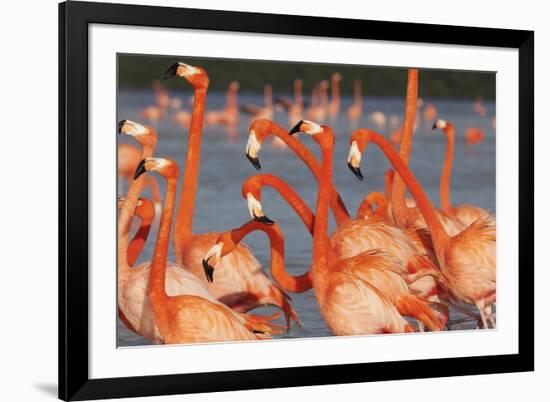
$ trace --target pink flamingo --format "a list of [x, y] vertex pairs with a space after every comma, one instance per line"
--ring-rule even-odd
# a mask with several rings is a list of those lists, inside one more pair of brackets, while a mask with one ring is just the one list
[[287, 295], [282, 291], [262, 272], [260, 264], [249, 249], [240, 245], [229, 255], [225, 257], [218, 270], [218, 280], [214, 283], [209, 283], [203, 275], [202, 258], [214, 244], [220, 233], [212, 232], [201, 234], [194, 234], [192, 230], [193, 214], [198, 183], [203, 117], [209, 80], [206, 71], [199, 67], [191, 66], [181, 62], [175, 62], [165, 73], [166, 78], [174, 76], [182, 77], [194, 87], [194, 98], [193, 113], [190, 126], [188, 144], [183, 180], [182, 193], [186, 195], [180, 198], [175, 224], [173, 240], [176, 262], [185, 266], [202, 280], [211, 294], [229, 306], [239, 311], [247, 311], [253, 308], [268, 304], [276, 306], [283, 310], [286, 317], [292, 316], [296, 312], [287, 309]]

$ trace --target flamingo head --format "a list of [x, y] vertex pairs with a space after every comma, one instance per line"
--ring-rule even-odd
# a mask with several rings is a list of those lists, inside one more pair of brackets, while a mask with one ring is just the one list
[[243, 197], [246, 199], [248, 208], [250, 215], [255, 221], [268, 225], [273, 225], [274, 221], [267, 217], [264, 213], [262, 208], [261, 199], [261, 192], [258, 187], [258, 189], [249, 189], [252, 191], [247, 191], [247, 189], [243, 187]]
[[333, 73], [331, 78], [332, 78], [333, 81], [337, 82], [341, 81], [342, 77], [342, 75], [340, 73], [336, 72], [337, 73]]
[[325, 125], [320, 125], [312, 121], [308, 120], [302, 120], [296, 124], [289, 132], [290, 135], [301, 132], [312, 136], [312, 137], [321, 147], [326, 146], [334, 146], [334, 135], [331, 128]]
[[264, 119], [257, 119], [252, 122], [250, 126], [248, 140], [246, 145], [245, 154], [246, 157], [257, 170], [261, 170], [261, 166], [259, 160], [259, 152], [261, 148], [262, 144], [264, 140], [272, 131], [273, 124], [270, 120]]
[[352, 135], [350, 139], [350, 148], [348, 156], [348, 167], [352, 172], [359, 180], [363, 180], [364, 177], [360, 169], [360, 165], [362, 154], [367, 144], [370, 139], [370, 131], [367, 129], [360, 129], [355, 131]]
[[208, 282], [213, 283], [213, 278], [215, 267], [221, 260], [222, 256], [222, 251], [224, 247], [224, 242], [218, 241], [215, 245], [211, 247], [205, 255], [202, 261], [204, 272]]
[[184, 78], [196, 89], [207, 89], [209, 85], [209, 78], [206, 72], [203, 68], [199, 67], [192, 66], [182, 62], [175, 62], [168, 68], [164, 74], [163, 78], [168, 79], [174, 76], [178, 76]]
[[168, 158], [160, 158], [150, 157], [142, 160], [139, 164], [134, 174], [134, 181], [138, 178], [143, 174], [147, 172], [156, 172], [167, 179], [172, 178], [177, 178], [179, 174], [179, 169], [176, 163], [172, 159]]
[[124, 134], [129, 135], [133, 137], [143, 146], [155, 146], [157, 141], [157, 137], [156, 133], [154, 129], [148, 126], [142, 125], [133, 121], [129, 120], [122, 120], [118, 122], [118, 132]]
[[444, 129], [446, 128], [448, 124], [445, 120], [439, 119], [437, 119], [434, 123], [432, 127], [434, 130], [439, 128], [440, 129]]

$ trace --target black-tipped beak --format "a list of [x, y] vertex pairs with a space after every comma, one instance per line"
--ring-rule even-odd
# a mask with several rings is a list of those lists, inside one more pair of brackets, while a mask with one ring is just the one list
[[206, 278], [209, 283], [212, 283], [213, 281], [214, 268], [208, 263], [208, 260], [204, 260], [203, 258], [202, 263], [203, 267]]
[[437, 129], [437, 126], [435, 122], [434, 123], [432, 127], [433, 130]]
[[146, 168], [145, 166], [146, 160], [144, 159], [142, 160], [141, 160], [136, 169], [133, 179], [135, 180], [139, 177], [144, 173], [146, 172]]
[[123, 127], [125, 123], [126, 125], [127, 120], [122, 120], [118, 122], [117, 128], [117, 132], [120, 133], [122, 132], [122, 127]]
[[270, 226], [275, 224], [275, 222], [264, 215], [262, 216], [258, 216], [254, 215], [254, 220], [256, 221], [267, 225]]
[[257, 170], [261, 170], [261, 166], [259, 160], [259, 158], [255, 157], [257, 158], [252, 157], [247, 153], [245, 153], [245, 154], [247, 158], [250, 162], [256, 169]]
[[359, 167], [355, 167], [350, 163], [348, 161], [348, 167], [351, 171], [359, 180], [363, 180], [364, 178], [364, 177]]
[[290, 135], [301, 132], [301, 128], [300, 128], [303, 123], [303, 120], [302, 120], [296, 124], [289, 132]]
[[175, 62], [167, 69], [163, 76], [164, 81], [165, 80], [170, 78], [176, 75], [177, 70], [178, 66], [178, 62]]

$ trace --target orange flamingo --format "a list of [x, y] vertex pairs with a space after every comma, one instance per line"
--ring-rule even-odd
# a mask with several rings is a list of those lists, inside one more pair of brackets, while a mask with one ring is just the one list
[[183, 180], [182, 193], [186, 195], [180, 198], [175, 224], [173, 240], [176, 262], [186, 267], [202, 279], [211, 294], [229, 306], [239, 311], [246, 311], [259, 306], [267, 304], [276, 306], [283, 310], [287, 318], [296, 313], [292, 310], [285, 310], [287, 303], [287, 295], [283, 292], [262, 272], [260, 264], [249, 249], [240, 245], [229, 255], [224, 260], [218, 269], [218, 276], [219, 280], [214, 283], [207, 282], [203, 274], [202, 258], [205, 254], [214, 244], [219, 234], [214, 232], [195, 235], [192, 231], [193, 214], [198, 183], [203, 117], [209, 80], [206, 72], [201, 68], [188, 65], [177, 61], [165, 72], [165, 77], [178, 76], [183, 78], [194, 87], [194, 97], [193, 114], [190, 126], [188, 144]]
[[[416, 118], [418, 94], [418, 69], [409, 69], [408, 73], [405, 114], [402, 139], [399, 154], [405, 164], [408, 164], [413, 138], [415, 119]], [[411, 208], [407, 207], [405, 199], [406, 188], [402, 178], [397, 175], [394, 180], [391, 201], [392, 214], [398, 227], [407, 229], [410, 228], [418, 229], [427, 227], [425, 220], [419, 208]], [[459, 233], [465, 226], [457, 219], [438, 210], [438, 215], [445, 227], [451, 235]], [[358, 165], [361, 158], [361, 153], [356, 144], [354, 145], [352, 138], [352, 144], [348, 161], [355, 160], [354, 164]], [[360, 171], [354, 169], [352, 165], [347, 164], [355, 175], [360, 178]]]
[[226, 102], [225, 107], [221, 110], [216, 110], [205, 112], [205, 125], [206, 127], [217, 124], [226, 126], [228, 130], [228, 134], [233, 138], [236, 134], [236, 128], [239, 122], [238, 90], [240, 85], [237, 81], [232, 81], [229, 85], [226, 94]]
[[296, 276], [291, 275], [285, 270], [284, 259], [285, 255], [284, 244], [284, 236], [278, 224], [266, 225], [255, 220], [251, 220], [240, 227], [220, 234], [216, 243], [208, 252], [203, 259], [203, 265], [208, 278], [213, 282], [215, 268], [226, 255], [232, 252], [245, 236], [255, 231], [262, 231], [268, 236], [270, 244], [271, 256], [270, 272], [279, 285], [288, 291], [299, 293], [304, 292], [312, 288], [311, 278], [309, 272]]
[[450, 189], [451, 183], [451, 174], [454, 155], [455, 129], [453, 124], [440, 119], [433, 124], [433, 129], [438, 128], [442, 130], [447, 140], [447, 146], [445, 158], [441, 173], [440, 186], [440, 208], [446, 213], [456, 217], [466, 226], [481, 218], [489, 217], [494, 223], [494, 219], [489, 212], [479, 207], [472, 205], [461, 205], [453, 207], [451, 203]]
[[158, 80], [154, 80], [152, 84], [153, 89], [155, 97], [156, 105], [152, 105], [148, 106], [139, 112], [139, 117], [152, 123], [159, 123], [165, 116], [167, 107], [169, 106], [170, 100], [169, 96], [167, 91]]
[[354, 80], [354, 102], [347, 110], [347, 115], [348, 119], [352, 125], [356, 125], [362, 116], [362, 85], [361, 80]]
[[256, 119], [260, 118], [273, 119], [273, 110], [272, 87], [270, 84], [264, 84], [264, 106], [260, 107], [255, 105], [247, 104], [242, 106], [241, 109], [244, 113], [251, 115], [251, 119]]
[[[141, 253], [146, 242], [155, 216], [155, 208], [153, 203], [149, 200], [145, 198], [139, 198], [135, 210], [134, 215], [140, 219], [140, 225], [132, 240], [128, 246], [127, 258], [129, 266], [133, 266]], [[118, 209], [121, 209], [125, 202], [125, 198], [119, 196], [118, 201]]]
[[[323, 84], [319, 83], [314, 86], [312, 90], [311, 101], [310, 107], [308, 109], [306, 114], [310, 119], [318, 121], [323, 121], [326, 117], [327, 110], [323, 105], [322, 94], [323, 90], [322, 88]], [[326, 95], [326, 87], [325, 89], [325, 97]]]
[[[333, 73], [331, 77], [331, 83], [332, 97], [328, 107], [329, 116], [331, 120], [335, 120], [338, 116], [340, 109], [340, 92], [339, 88], [340, 82], [342, 78], [341, 74], [337, 73]], [[298, 122], [296, 121], [292, 123], [291, 122], [291, 126], [296, 124]]]
[[[404, 180], [416, 201], [428, 225], [436, 256], [442, 275], [441, 279], [451, 292], [454, 297], [460, 301], [475, 305], [480, 313], [484, 328], [488, 328], [488, 319], [495, 327], [495, 319], [492, 314], [492, 306], [496, 301], [496, 274], [495, 270], [496, 252], [496, 234], [495, 227], [488, 218], [478, 220], [460, 232], [455, 235], [449, 235], [442, 224], [434, 208], [418, 182], [405, 163], [382, 136], [366, 129], [359, 129], [352, 134], [352, 138], [361, 153], [369, 142], [376, 144], [384, 153], [400, 176]], [[352, 160], [353, 167], [359, 169], [357, 162]]]
[[465, 142], [469, 145], [476, 145], [481, 144], [484, 140], [484, 136], [485, 138], [484, 132], [481, 128], [475, 127], [469, 127], [465, 132], [464, 136]]
[[[357, 211], [357, 219], [377, 219], [381, 220], [385, 223], [389, 224], [393, 224], [393, 220], [388, 214], [388, 202], [386, 196], [379, 192], [370, 192], [365, 198], [360, 205]], [[373, 205], [376, 205], [376, 210], [373, 210]]]
[[319, 189], [314, 227], [313, 260], [311, 267], [311, 276], [316, 297], [323, 317], [329, 328], [337, 335], [360, 335], [376, 333], [394, 333], [415, 331], [402, 316], [411, 316], [422, 322], [432, 330], [440, 329], [441, 325], [434, 312], [423, 299], [411, 294], [405, 280], [401, 275], [400, 262], [394, 257], [380, 250], [372, 250], [348, 259], [342, 259], [335, 254], [331, 247], [327, 233], [329, 200], [331, 193], [332, 167], [332, 158], [334, 143], [334, 136], [329, 126], [320, 126], [312, 122], [302, 121], [288, 133], [302, 132], [311, 135], [321, 148], [322, 156], [322, 176]]
[[209, 294], [204, 287], [202, 295], [188, 294], [170, 295], [166, 287], [167, 275], [167, 258], [171, 227], [175, 206], [177, 181], [179, 173], [177, 165], [171, 159], [155, 158], [145, 158], [140, 164], [135, 174], [136, 178], [146, 172], [155, 171], [167, 180], [167, 186], [162, 215], [150, 271], [150, 284], [147, 292], [151, 302], [154, 313], [154, 321], [159, 331], [159, 340], [166, 344], [231, 341], [265, 339], [270, 337], [270, 333], [276, 333], [276, 326], [269, 323], [267, 319], [235, 312]]
[[[261, 165], [259, 159], [259, 154], [262, 144], [268, 136], [272, 135], [278, 138], [286, 144], [309, 168], [319, 181], [321, 172], [319, 163], [311, 151], [298, 140], [292, 136], [284, 129], [272, 121], [264, 119], [260, 119], [252, 122], [250, 126], [248, 141], [246, 147], [245, 154], [248, 159], [257, 170], [261, 170]], [[349, 214], [343, 201], [335, 188], [331, 200], [331, 207], [337, 224], [340, 225], [350, 218]]]
[[[133, 177], [119, 215], [118, 228], [118, 298], [119, 316], [128, 328], [155, 343], [160, 343], [162, 339], [154, 322], [154, 315], [149, 297], [146, 291], [149, 285], [150, 262], [145, 262], [135, 267], [131, 267], [128, 260], [128, 240], [131, 221], [135, 211], [137, 203], [145, 181], [145, 177], [136, 178]], [[167, 269], [166, 284], [168, 292], [173, 295], [180, 294], [187, 294], [204, 295], [208, 298], [208, 293], [197, 277], [178, 266], [170, 264]], [[120, 133], [131, 135], [143, 144], [142, 154], [144, 158], [151, 155], [156, 144], [156, 133], [152, 128], [127, 120], [122, 120], [117, 127]]]
[[438, 113], [437, 109], [433, 103], [427, 103], [423, 110], [422, 116], [425, 122], [430, 122], [435, 121], [433, 120], [437, 118]]

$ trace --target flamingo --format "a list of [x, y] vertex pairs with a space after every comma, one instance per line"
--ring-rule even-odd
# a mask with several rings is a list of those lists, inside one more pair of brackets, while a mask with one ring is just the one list
[[[133, 179], [133, 175], [141, 157], [141, 152], [135, 145], [122, 143], [123, 144], [118, 144], [118, 175], [126, 179], [129, 186]], [[144, 189], [150, 188], [153, 202], [157, 211], [160, 211], [160, 192], [157, 180], [153, 177], [145, 178]]]
[[484, 136], [485, 138], [484, 132], [481, 128], [475, 127], [469, 127], [465, 132], [464, 136], [465, 142], [469, 145], [476, 145], [481, 144], [484, 140]]
[[309, 272], [296, 276], [291, 275], [285, 271], [284, 256], [285, 256], [284, 245], [284, 236], [278, 224], [266, 225], [255, 220], [252, 220], [239, 227], [220, 234], [215, 245], [209, 250], [203, 259], [203, 265], [207, 276], [212, 282], [214, 279], [215, 268], [219, 263], [227, 254], [232, 252], [245, 236], [254, 231], [262, 231], [268, 236], [270, 244], [271, 256], [270, 272], [278, 284], [286, 290], [298, 293], [304, 292], [312, 288], [311, 278]]
[[348, 119], [352, 125], [356, 125], [361, 118], [362, 114], [362, 85], [361, 80], [354, 80], [354, 102], [347, 110], [347, 115]]
[[[332, 97], [330, 102], [328, 106], [328, 111], [330, 119], [334, 121], [337, 119], [340, 109], [340, 92], [339, 87], [342, 77], [340, 73], [333, 73], [331, 76], [331, 83]], [[290, 124], [292, 126], [296, 124], [300, 119]]]
[[434, 121], [437, 117], [438, 113], [437, 109], [433, 103], [427, 103], [423, 110], [422, 116], [424, 121], [426, 122], [430, 122]]
[[321, 87], [321, 83], [317, 83], [312, 89], [311, 102], [310, 106], [305, 114], [309, 117], [307, 118], [318, 121], [323, 121], [326, 117], [326, 109], [322, 106], [321, 94], [322, 90]]
[[287, 309], [287, 295], [283, 292], [262, 272], [260, 264], [249, 249], [240, 245], [229, 255], [223, 260], [218, 269], [218, 276], [219, 280], [214, 283], [209, 283], [203, 275], [202, 258], [205, 254], [214, 244], [219, 234], [215, 232], [196, 234], [192, 232], [193, 216], [198, 180], [203, 117], [209, 80], [208, 76], [205, 70], [199, 67], [191, 66], [181, 62], [177, 62], [170, 66], [165, 74], [166, 78], [176, 76], [186, 79], [194, 88], [194, 97], [193, 114], [190, 126], [188, 144], [182, 190], [184, 196], [180, 198], [175, 224], [173, 240], [176, 263], [183, 265], [200, 278], [212, 295], [237, 311], [246, 311], [259, 306], [267, 304], [276, 306], [283, 310], [286, 317], [292, 316], [296, 312]]
[[149, 105], [139, 112], [139, 116], [143, 119], [148, 121], [151, 123], [159, 123], [164, 117], [166, 113], [166, 110], [169, 105], [170, 101], [167, 91], [158, 80], [154, 80], [152, 84], [153, 89], [155, 96], [156, 105]]
[[[351, 134], [360, 155], [364, 150], [369, 142], [376, 144], [384, 153], [400, 176], [404, 180], [416, 201], [423, 215], [429, 229], [435, 253], [442, 275], [442, 279], [452, 294], [457, 300], [475, 305], [479, 310], [484, 328], [488, 328], [488, 319], [494, 327], [495, 320], [492, 314], [492, 306], [496, 301], [496, 274], [495, 270], [496, 254], [496, 230], [488, 216], [479, 219], [455, 235], [451, 235], [447, 232], [434, 208], [418, 182], [405, 163], [382, 136], [366, 129], [360, 129]], [[353, 158], [350, 163], [358, 171], [360, 159]]]
[[[151, 265], [149, 261], [132, 268], [129, 262], [128, 240], [130, 224], [138, 202], [138, 198], [145, 181], [145, 177], [136, 178], [133, 177], [120, 211], [118, 225], [118, 298], [119, 316], [125, 325], [131, 330], [154, 343], [160, 343], [162, 339], [154, 321], [154, 315], [149, 297], [146, 291], [149, 285], [149, 278]], [[207, 297], [208, 293], [203, 285], [195, 275], [174, 264], [170, 264], [167, 268], [166, 281], [167, 290], [171, 295], [182, 294], [193, 294]], [[118, 125], [118, 131], [124, 134], [131, 135], [143, 144], [142, 154], [144, 158], [151, 156], [156, 143], [156, 133], [151, 127], [142, 125], [128, 120], [123, 120]]]
[[481, 98], [477, 98], [473, 104], [473, 111], [477, 114], [482, 117], [485, 117], [487, 114], [487, 110], [485, 106], [484, 107], [483, 102]]
[[244, 112], [251, 115], [251, 119], [256, 119], [260, 118], [273, 119], [273, 109], [272, 90], [272, 86], [269, 84], [264, 84], [264, 104], [263, 108], [255, 105], [247, 104], [242, 106], [241, 109]]
[[447, 140], [447, 146], [445, 158], [441, 173], [440, 186], [440, 207], [444, 212], [457, 218], [466, 226], [483, 217], [491, 216], [490, 218], [494, 225], [494, 219], [489, 212], [479, 207], [472, 205], [461, 205], [453, 207], [451, 203], [450, 188], [451, 175], [454, 153], [455, 131], [454, 125], [439, 118], [433, 125], [433, 129], [441, 128]]
[[369, 120], [374, 124], [377, 129], [381, 131], [386, 129], [387, 123], [387, 118], [385, 114], [383, 112], [379, 111], [375, 111], [369, 114]]
[[[146, 242], [155, 216], [155, 208], [153, 203], [149, 200], [145, 198], [139, 198], [135, 210], [134, 215], [140, 219], [140, 225], [132, 240], [129, 244], [127, 253], [128, 255], [127, 259], [130, 266], [133, 266], [141, 253]], [[124, 204], [125, 198], [123, 197], [119, 197], [117, 204], [120, 210]]]
[[[417, 107], [418, 91], [418, 69], [409, 69], [408, 74], [404, 125], [399, 154], [405, 164], [408, 164], [409, 157], [412, 144]], [[391, 208], [394, 219], [398, 227], [407, 229], [410, 228], [418, 229], [427, 227], [423, 215], [418, 207], [412, 208], [408, 208], [406, 204], [405, 197], [406, 190], [405, 185], [401, 177], [397, 176], [394, 180], [391, 198]], [[438, 211], [438, 215], [445, 227], [451, 235], [459, 233], [465, 226], [457, 219], [447, 214], [442, 211]], [[348, 159], [348, 166], [353, 173], [359, 178], [361, 178], [360, 171], [355, 169], [350, 163], [352, 158], [360, 162], [361, 154], [352, 138], [350, 152]]]
[[154, 314], [154, 322], [160, 335], [154, 340], [167, 344], [202, 342], [253, 340], [270, 338], [270, 333], [276, 333], [276, 326], [269, 323], [268, 319], [239, 313], [231, 309], [211, 296], [201, 282], [195, 282], [202, 290], [201, 294], [185, 294], [171, 295], [166, 285], [168, 271], [167, 260], [172, 219], [174, 213], [177, 182], [179, 170], [175, 162], [169, 159], [151, 157], [142, 160], [135, 174], [136, 179], [145, 172], [155, 171], [167, 180], [167, 186], [163, 209], [153, 259], [150, 265], [150, 282], [147, 292]]
[[302, 119], [304, 105], [302, 93], [302, 89], [303, 83], [301, 79], [295, 79], [294, 82], [294, 101], [284, 97], [279, 97], [275, 99], [275, 103], [282, 106], [286, 110], [288, 114], [288, 119], [290, 127], [295, 124]]
[[337, 335], [361, 335], [377, 333], [388, 333], [411, 332], [415, 329], [404, 319], [403, 315], [413, 316], [433, 330], [441, 329], [436, 315], [423, 299], [410, 293], [407, 283], [400, 273], [400, 262], [393, 256], [379, 250], [372, 250], [348, 259], [342, 259], [335, 254], [327, 234], [329, 199], [331, 195], [332, 165], [332, 158], [334, 143], [334, 136], [329, 126], [320, 126], [312, 122], [302, 121], [288, 133], [302, 132], [311, 135], [321, 148], [322, 154], [322, 177], [319, 188], [314, 228], [313, 253], [311, 269], [311, 277], [316, 298], [322, 315], [329, 328]]
[[[320, 165], [313, 153], [298, 140], [292, 136], [283, 128], [270, 120], [263, 119], [259, 119], [252, 122], [249, 129], [249, 136], [246, 147], [245, 154], [248, 159], [257, 170], [261, 170], [261, 165], [259, 159], [259, 153], [263, 143], [269, 135], [273, 135], [286, 144], [309, 168], [318, 180], [320, 179]], [[331, 207], [336, 221], [339, 226], [351, 218], [341, 197], [335, 189], [333, 189], [333, 195], [331, 199]]]
[[236, 127], [238, 126], [239, 120], [238, 94], [239, 84], [237, 81], [232, 81], [229, 85], [226, 94], [226, 102], [225, 107], [221, 110], [210, 111], [205, 113], [205, 125], [206, 127], [217, 124], [227, 126], [228, 130], [228, 134], [233, 138], [236, 134]]
[[[389, 216], [388, 211], [388, 202], [386, 196], [379, 192], [370, 192], [364, 199], [358, 208], [357, 213], [357, 219], [378, 219], [383, 221], [384, 223], [393, 224], [393, 219]], [[373, 210], [373, 204], [376, 204], [376, 210]]]

